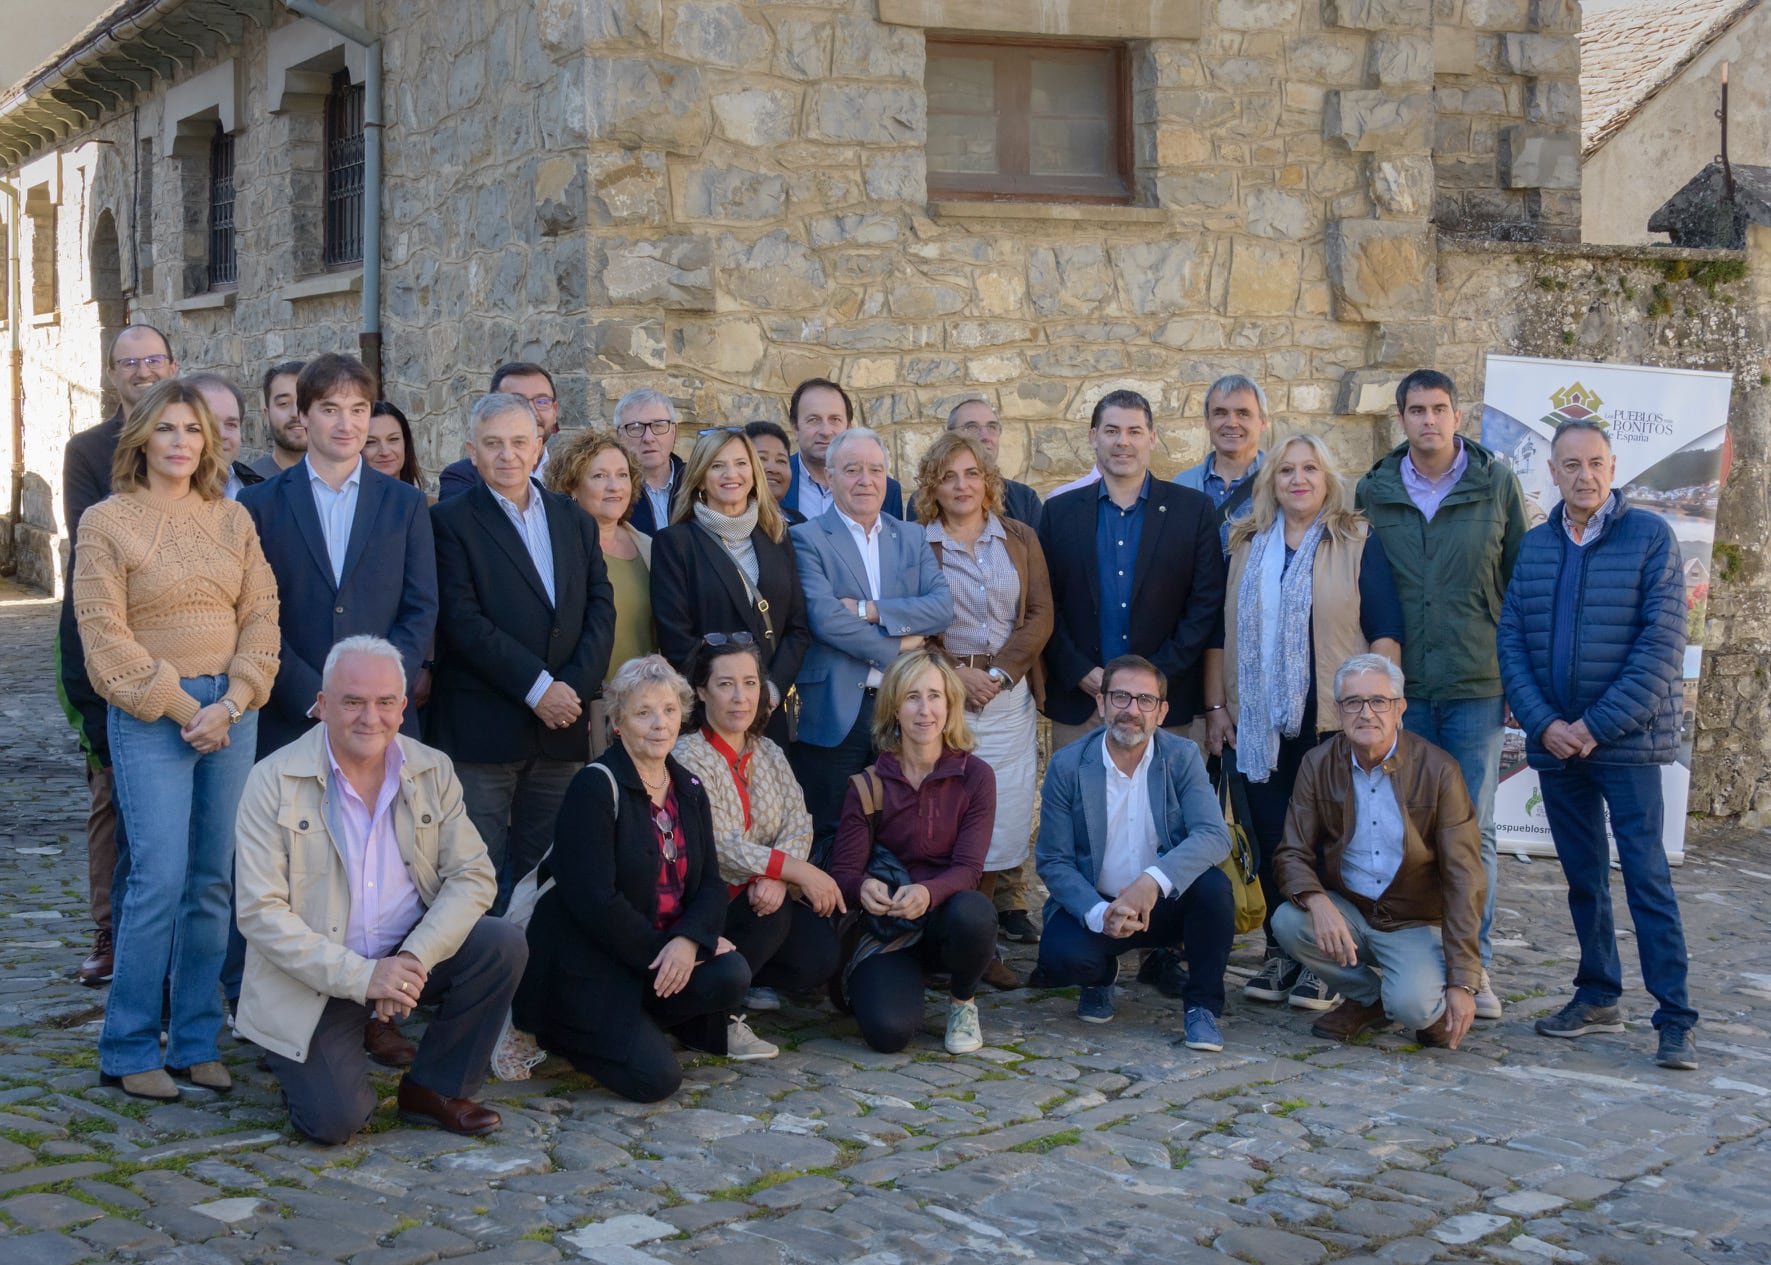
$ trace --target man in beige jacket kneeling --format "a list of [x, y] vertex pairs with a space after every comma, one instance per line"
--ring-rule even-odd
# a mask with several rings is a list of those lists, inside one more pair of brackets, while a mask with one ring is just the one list
[[512, 924], [486, 915], [496, 892], [495, 874], [483, 843], [463, 810], [460, 786], [447, 756], [398, 733], [406, 702], [403, 663], [397, 648], [379, 637], [357, 636], [338, 642], [326, 659], [315, 713], [322, 723], [255, 766], [241, 802], [236, 827], [237, 922], [248, 946], [236, 1031], [263, 1047], [286, 1096], [293, 1127], [315, 1141], [337, 1145], [365, 1126], [376, 1105], [361, 1037], [368, 1018], [401, 1018], [420, 1002], [437, 1006], [414, 1063], [399, 1083], [398, 1106], [403, 1119], [473, 1136], [499, 1128], [500, 1115], [474, 1101], [528, 958], [524, 934]]

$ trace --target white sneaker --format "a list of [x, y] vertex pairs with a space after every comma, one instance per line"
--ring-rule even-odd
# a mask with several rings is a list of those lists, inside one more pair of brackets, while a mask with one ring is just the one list
[[730, 1017], [727, 1028], [726, 1057], [735, 1060], [759, 1060], [776, 1058], [779, 1053], [778, 1047], [760, 1038], [751, 1030], [744, 1015]]
[[1474, 1004], [1475, 1017], [1484, 1020], [1501, 1020], [1504, 1014], [1502, 1002], [1492, 988], [1488, 973], [1484, 970], [1481, 977], [1480, 987], [1475, 995]]
[[539, 1046], [534, 1036], [515, 1027], [508, 1016], [491, 1058], [491, 1072], [501, 1082], [511, 1082], [531, 1079], [532, 1069], [546, 1060], [547, 1055]]
[[753, 986], [747, 991], [744, 1002], [747, 1011], [756, 1012], [777, 1011], [781, 1009], [781, 1001], [778, 993], [773, 987]]
[[983, 1047], [979, 1015], [975, 1000], [962, 1001], [950, 1000], [944, 1045], [948, 1052], [954, 1054], [971, 1053]]

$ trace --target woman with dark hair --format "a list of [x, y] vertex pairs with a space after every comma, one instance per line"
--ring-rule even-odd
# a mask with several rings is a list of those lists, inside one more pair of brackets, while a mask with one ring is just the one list
[[363, 450], [363, 458], [371, 468], [412, 486], [422, 488], [414, 441], [408, 419], [398, 407], [385, 400], [377, 400], [372, 405], [370, 422]]
[[773, 421], [758, 419], [746, 423], [743, 428], [757, 454], [760, 471], [782, 514], [790, 526], [805, 521], [805, 516], [787, 504], [786, 499], [792, 485], [793, 472], [791, 440], [785, 430]]
[[811, 640], [803, 588], [786, 524], [760, 472], [755, 449], [741, 427], [702, 430], [688, 461], [670, 526], [654, 535], [651, 600], [661, 653], [682, 671], [700, 639], [708, 633], [748, 632], [762, 654], [765, 671], [767, 733], [783, 748], [791, 738], [787, 701]]
[[[269, 697], [281, 646], [277, 584], [247, 510], [224, 496], [226, 473], [217, 424], [201, 390], [175, 378], [148, 389], [123, 426], [113, 462], [111, 496], [85, 512], [79, 523], [72, 600], [91, 684], [106, 701], [117, 804], [129, 839], [130, 875], [117, 913], [115, 969], [99, 1043], [102, 1078], [136, 1097], [168, 1102], [180, 1097], [173, 1076], [218, 1093], [232, 1088], [217, 1047], [223, 1016], [220, 982], [229, 927], [235, 814], [255, 759], [257, 714]], [[163, 985], [170, 983], [170, 1020], [162, 1026]]]
[[[697, 697], [691, 723], [673, 752], [678, 762], [699, 776], [710, 798], [721, 876], [732, 890], [724, 931], [750, 965], [754, 983], [745, 1003], [749, 1010], [779, 1009], [778, 989], [802, 994], [822, 986], [837, 967], [838, 943], [830, 915], [847, 911], [835, 881], [809, 862], [813, 824], [784, 750], [762, 733], [767, 718], [760, 704], [765, 680], [760, 651], [748, 632], [705, 636], [689, 657], [688, 680]], [[728, 1032], [728, 1057], [747, 1038], [772, 1053], [774, 1048], [752, 1036], [739, 1017]]]

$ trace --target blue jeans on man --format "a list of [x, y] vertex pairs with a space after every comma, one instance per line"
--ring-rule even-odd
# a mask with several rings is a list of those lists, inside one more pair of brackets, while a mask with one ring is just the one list
[[1607, 806], [1635, 932], [1645, 985], [1659, 1003], [1652, 1022], [1656, 1030], [1669, 1023], [1690, 1029], [1699, 1019], [1687, 996], [1688, 959], [1681, 920], [1663, 842], [1664, 805], [1660, 765], [1604, 765], [1577, 758], [1566, 761], [1563, 769], [1539, 771], [1544, 807], [1556, 849], [1568, 883], [1568, 903], [1580, 947], [1575, 1002], [1605, 1008], [1617, 1004], [1623, 989], [1609, 884], [1610, 854], [1604, 822]]
[[[255, 757], [257, 712], [249, 712], [230, 730], [228, 746], [201, 755], [180, 736], [180, 724], [167, 718], [145, 723], [112, 706], [107, 714], [118, 807], [128, 830], [127, 880], [114, 913], [116, 945], [115, 969], [99, 1043], [101, 1071], [119, 1076], [216, 1060], [224, 1010], [219, 983], [231, 910], [235, 815]], [[221, 700], [228, 687], [227, 676], [184, 679], [181, 686], [204, 706]], [[170, 980], [171, 1010], [164, 1053], [161, 1048], [164, 987]]]
[[1481, 962], [1485, 970], [1492, 961], [1491, 933], [1497, 900], [1498, 866], [1494, 811], [1506, 708], [1504, 696], [1434, 701], [1408, 698], [1402, 724], [1407, 730], [1443, 749], [1457, 762], [1476, 813], [1481, 835], [1481, 856], [1486, 878], [1486, 889], [1479, 936]]

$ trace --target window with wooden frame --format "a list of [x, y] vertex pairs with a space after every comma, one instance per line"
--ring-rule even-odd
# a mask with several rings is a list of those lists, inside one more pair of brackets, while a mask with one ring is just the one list
[[360, 265], [363, 252], [364, 185], [364, 85], [351, 83], [348, 69], [334, 74], [325, 109], [325, 191], [324, 262], [329, 268]]
[[223, 130], [222, 124], [217, 120], [210, 150], [208, 284], [211, 290], [231, 289], [237, 284], [237, 259], [235, 225], [235, 146], [234, 137]]
[[927, 42], [925, 89], [928, 103], [927, 182], [931, 198], [1124, 203], [1132, 200], [1131, 104], [1128, 50], [1124, 44], [979, 38], [965, 40], [931, 37]]

